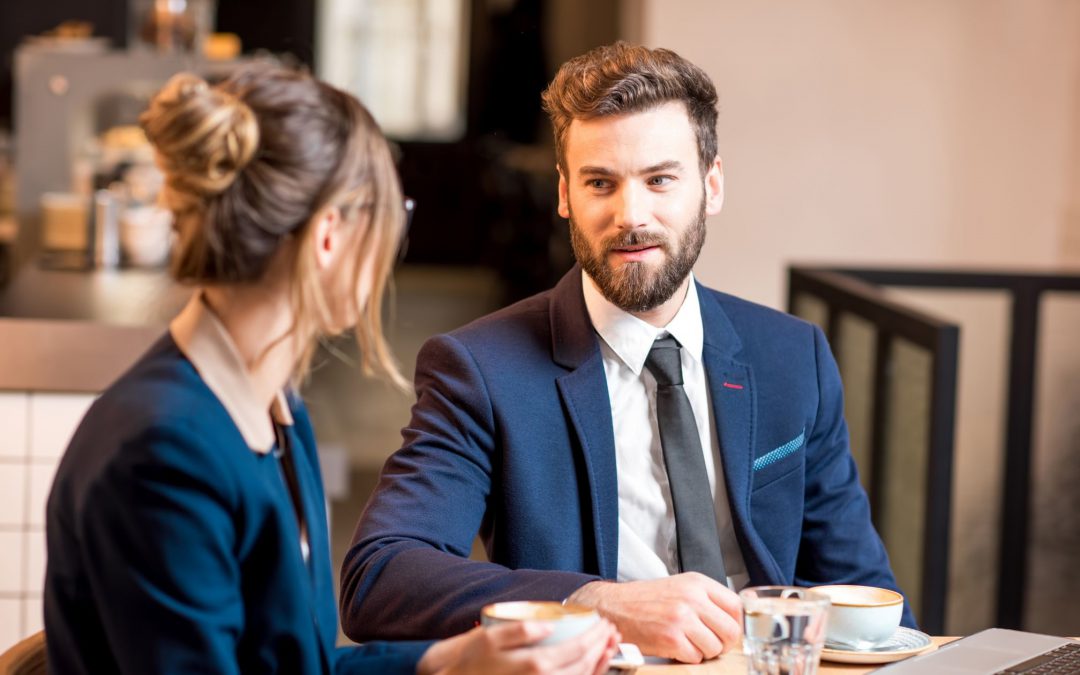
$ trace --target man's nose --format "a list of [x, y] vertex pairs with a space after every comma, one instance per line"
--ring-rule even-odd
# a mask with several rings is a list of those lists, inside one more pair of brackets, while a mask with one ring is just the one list
[[615, 225], [623, 229], [631, 229], [646, 226], [648, 218], [648, 195], [642, 193], [643, 191], [635, 185], [628, 184], [622, 186], [616, 199], [617, 209], [615, 216]]

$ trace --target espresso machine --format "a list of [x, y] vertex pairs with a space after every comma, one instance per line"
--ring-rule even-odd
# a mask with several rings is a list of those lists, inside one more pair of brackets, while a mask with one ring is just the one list
[[[14, 53], [14, 103], [17, 242], [16, 248], [24, 258], [41, 250], [90, 248], [90, 226], [98, 191], [107, 186], [114, 165], [139, 165], [154, 173], [152, 152], [138, 126], [138, 118], [153, 94], [175, 73], [187, 70], [209, 77], [224, 77], [237, 62], [239, 43], [237, 39], [226, 56], [210, 47], [221, 42], [212, 39], [216, 0], [128, 0], [127, 49], [112, 49], [107, 39], [92, 36], [92, 25], [69, 21], [44, 35], [27, 37]], [[79, 233], [79, 220], [85, 221]]]
[[86, 175], [86, 149], [104, 132], [111, 128], [136, 126], [138, 116], [154, 93], [175, 73], [187, 70], [211, 77], [224, 75], [236, 62], [208, 61], [191, 53], [178, 51], [166, 53], [150, 50], [111, 50], [92, 42], [76, 46], [30, 43], [16, 48], [14, 61], [15, 171], [18, 178], [15, 197], [17, 223], [16, 256], [22, 262], [42, 249], [42, 196], [52, 197], [56, 193], [77, 194], [92, 189]]

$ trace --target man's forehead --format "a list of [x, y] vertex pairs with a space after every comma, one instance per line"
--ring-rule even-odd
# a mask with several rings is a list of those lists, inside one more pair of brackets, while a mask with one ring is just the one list
[[567, 131], [564, 149], [567, 168], [577, 174], [582, 168], [612, 171], [643, 171], [662, 164], [672, 169], [675, 164], [696, 165], [697, 140], [684, 104], [680, 102], [669, 102], [642, 111], [585, 119], [574, 118]]

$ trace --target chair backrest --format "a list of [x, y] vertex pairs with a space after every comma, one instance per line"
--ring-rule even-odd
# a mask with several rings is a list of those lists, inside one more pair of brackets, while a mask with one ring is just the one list
[[847, 270], [789, 266], [789, 311], [824, 328], [838, 365], [846, 394], [844, 411], [850, 433], [852, 452], [870, 501], [872, 518], [889, 554], [890, 564], [920, 626], [931, 634], [948, 634], [944, 627], [948, 592], [955, 403], [959, 327], [901, 302]]
[[46, 644], [44, 631], [39, 631], [16, 644], [0, 655], [0, 675], [43, 675], [47, 672], [46, 661]]

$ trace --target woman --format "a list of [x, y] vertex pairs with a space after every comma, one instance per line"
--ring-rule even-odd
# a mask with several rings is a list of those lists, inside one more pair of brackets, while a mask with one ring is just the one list
[[258, 64], [213, 87], [193, 75], [176, 75], [155, 98], [141, 120], [167, 179], [163, 199], [175, 215], [178, 238], [172, 269], [175, 278], [199, 288], [167, 333], [92, 406], [76, 433], [59, 468], [48, 505], [45, 619], [50, 670], [60, 673], [145, 673], [514, 672], [518, 670], [591, 673], [605, 666], [618, 636], [606, 621], [576, 640], [549, 647], [529, 647], [547, 633], [538, 625], [522, 624], [475, 631], [437, 643], [387, 643], [335, 650], [337, 630], [323, 494], [309, 417], [289, 384], [304, 376], [316, 340], [355, 325], [365, 369], [401, 382], [380, 331], [381, 299], [404, 226], [402, 198], [388, 147], [368, 112], [352, 97], [306, 75]]

